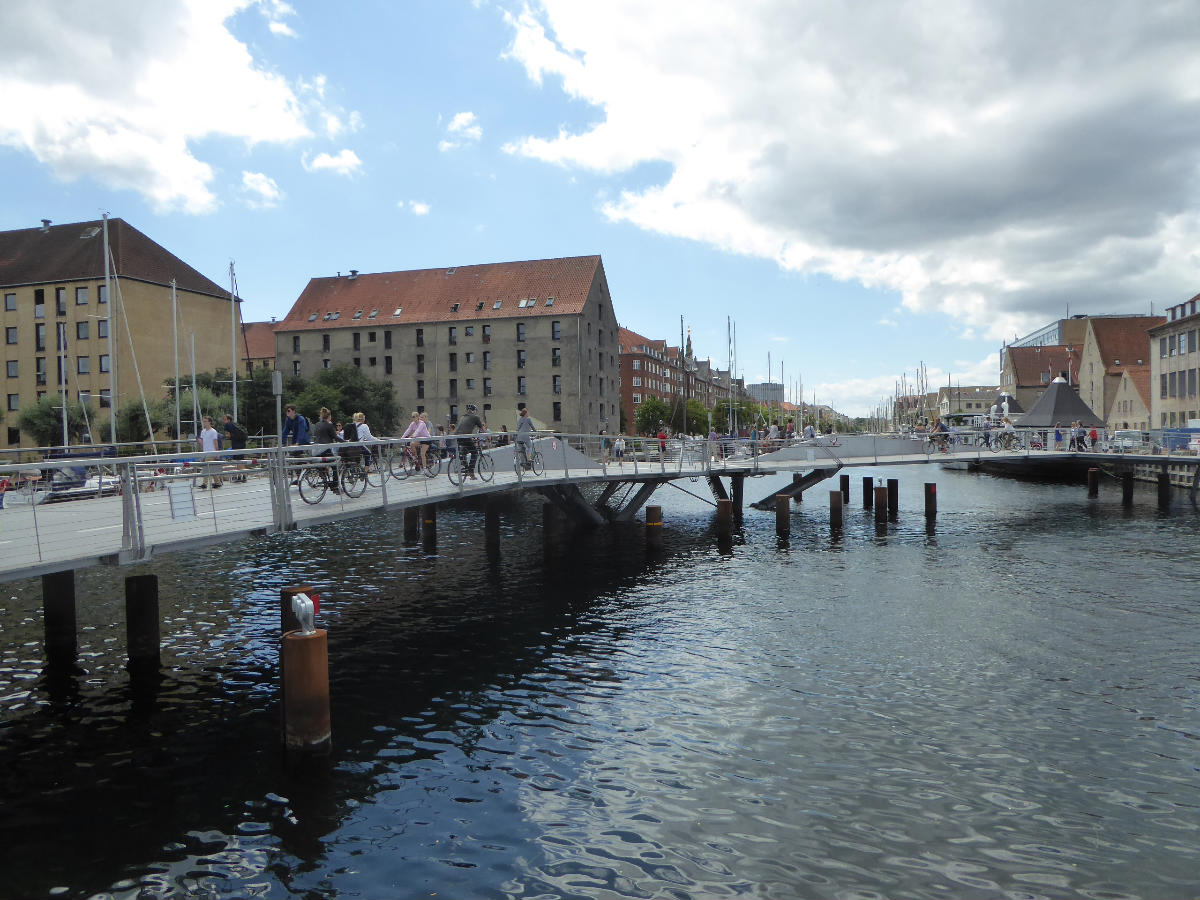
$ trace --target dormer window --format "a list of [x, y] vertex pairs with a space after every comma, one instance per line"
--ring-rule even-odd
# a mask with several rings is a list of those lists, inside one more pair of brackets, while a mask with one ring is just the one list
[[453, 304], [452, 303], [451, 312], [457, 313], [460, 308], [460, 303], [457, 302]]
[[481, 302], [478, 302], [476, 307], [476, 311], [482, 311], [485, 305], [483, 301], [479, 301]]

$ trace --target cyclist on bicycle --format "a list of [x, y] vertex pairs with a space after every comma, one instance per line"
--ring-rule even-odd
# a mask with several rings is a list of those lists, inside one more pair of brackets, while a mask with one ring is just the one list
[[[331, 411], [323, 406], [320, 410], [320, 420], [311, 427], [311, 435], [313, 442], [318, 445], [329, 445], [339, 442], [331, 418]], [[337, 479], [332, 466], [322, 466], [321, 471], [327, 486], [333, 493], [338, 493]], [[332, 453], [328, 446], [324, 446], [321, 452], [321, 458], [327, 460], [332, 459]]]
[[405, 452], [415, 459], [419, 452], [420, 464], [423, 469], [426, 464], [427, 445], [430, 434], [425, 414], [414, 411], [411, 416], [412, 421], [402, 436], [402, 438], [412, 441], [405, 448]]
[[454, 433], [456, 435], [459, 459], [465, 463], [468, 474], [471, 479], [476, 479], [475, 468], [479, 453], [479, 446], [477, 441], [470, 436], [477, 430], [484, 428], [484, 423], [478, 414], [477, 407], [473, 404], [466, 404], [466, 415], [460, 418]]
[[521, 454], [522, 464], [526, 470], [530, 467], [531, 440], [534, 433], [534, 424], [527, 407], [523, 407], [520, 412], [516, 433], [516, 444]]

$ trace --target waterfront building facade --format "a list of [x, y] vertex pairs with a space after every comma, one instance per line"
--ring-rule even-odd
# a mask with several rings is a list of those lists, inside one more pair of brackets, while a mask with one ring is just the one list
[[1088, 319], [1077, 370], [1079, 397], [1099, 416], [1107, 421], [1127, 366], [1140, 367], [1148, 364], [1149, 338], [1148, 330], [1166, 321], [1163, 316], [1137, 316], [1092, 317]]
[[1197, 383], [1200, 364], [1200, 344], [1197, 333], [1200, 329], [1199, 294], [1189, 300], [1168, 308], [1164, 322], [1148, 331], [1150, 353], [1151, 411], [1152, 427], [1186, 427], [1190, 420], [1200, 418], [1200, 387]]
[[995, 386], [957, 385], [941, 387], [938, 392], [938, 413], [942, 419], [965, 420], [969, 423], [972, 417], [986, 415], [1000, 390]]
[[538, 426], [567, 432], [594, 433], [619, 421], [618, 325], [600, 256], [585, 256], [368, 274], [358, 273], [311, 279], [286, 317], [274, 326], [276, 366], [286, 374], [312, 378], [321, 370], [344, 364], [359, 367], [371, 378], [390, 381], [403, 421], [411, 410], [428, 412], [431, 424], [453, 425], [473, 402], [492, 430], [515, 429], [519, 409], [526, 406]]
[[[105, 286], [103, 220], [55, 225], [44, 219], [42, 227], [0, 232], [0, 288], [4, 301], [6, 383], [3, 432], [7, 448], [32, 447], [33, 441], [18, 430], [21, 410], [47, 394], [59, 396], [65, 387], [68, 397], [86, 405], [94, 441], [107, 441], [111, 402], [110, 381], [115, 377], [118, 406], [140, 396], [139, 383], [148, 396], [161, 396], [165, 380], [175, 375], [171, 281], [175, 280], [180, 352], [190, 370], [191, 336], [195, 336], [196, 367], [202, 371], [231, 365], [233, 330], [228, 292], [120, 218], [107, 221], [112, 267], [112, 304]], [[115, 373], [110, 356], [110, 327], [116, 359]]]
[[242, 351], [243, 373], [250, 374], [257, 369], [265, 368], [272, 371], [275, 367], [275, 354], [276, 350], [275, 333], [275, 320], [267, 322], [256, 322], [244, 323], [242, 329]]
[[1075, 345], [1037, 345], [1021, 347], [1008, 344], [1002, 353], [1002, 366], [1000, 376], [1000, 392], [1010, 394], [1023, 409], [1029, 410], [1041, 396], [1054, 378], [1065, 373], [1068, 384], [1077, 385], [1078, 362], [1080, 351]]
[[1114, 392], [1112, 405], [1105, 418], [1108, 431], [1123, 430], [1138, 430], [1145, 431], [1151, 429], [1151, 369], [1149, 365], [1130, 365], [1124, 367]]

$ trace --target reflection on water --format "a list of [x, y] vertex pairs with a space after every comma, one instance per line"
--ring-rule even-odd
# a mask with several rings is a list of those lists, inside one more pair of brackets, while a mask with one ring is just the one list
[[[1200, 815], [1196, 513], [1184, 501], [1162, 514], [1150, 489], [1123, 511], [1116, 491], [1089, 503], [1082, 488], [1020, 483], [920, 467], [877, 473], [901, 478], [901, 516], [880, 532], [853, 492], [841, 534], [831, 534], [820, 486], [795, 511], [790, 539], [776, 539], [773, 512], [748, 511], [731, 547], [717, 547], [711, 505], [664, 487], [665, 552], [647, 558], [639, 527], [603, 529], [543, 547], [539, 511], [530, 499], [504, 510], [500, 554], [487, 553], [479, 510], [442, 510], [437, 555], [403, 545], [401, 517], [377, 517], [156, 561], [164, 625], [162, 681], [154, 688], [133, 685], [124, 670], [123, 570], [92, 570], [79, 576], [80, 674], [42, 675], [40, 584], [11, 584], [0, 620], [0, 798], [4, 896], [412, 896], [537, 897], [879, 896], [1158, 897], [1200, 893]], [[334, 757], [323, 765], [287, 762], [278, 751], [277, 648], [279, 586], [301, 582], [317, 585], [330, 638]], [[931, 534], [922, 516], [922, 481], [939, 482], [939, 517]], [[747, 484], [748, 501], [772, 487], [758, 479]]]

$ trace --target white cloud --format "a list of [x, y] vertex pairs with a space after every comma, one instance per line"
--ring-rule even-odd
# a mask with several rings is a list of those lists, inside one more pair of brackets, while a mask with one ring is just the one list
[[464, 111], [454, 115], [446, 128], [447, 137], [439, 142], [439, 150], [444, 152], [462, 147], [467, 144], [479, 141], [482, 136], [482, 129], [478, 122], [476, 115], [472, 112]]
[[243, 192], [246, 204], [252, 208], [263, 209], [276, 207], [283, 198], [283, 194], [277, 183], [270, 177], [262, 173], [243, 171], [242, 176]]
[[396, 205], [401, 209], [408, 209], [413, 215], [420, 216], [428, 215], [431, 211], [430, 204], [423, 202], [411, 200], [407, 201], [401, 200]]
[[306, 171], [313, 172], [330, 171], [343, 176], [353, 175], [360, 170], [362, 164], [360, 159], [355, 152], [349, 149], [342, 149], [336, 156], [323, 152], [310, 159], [301, 160]]
[[880, 325], [894, 328], [898, 327], [898, 322], [892, 319], [885, 317], [878, 319], [876, 324]]
[[769, 341], [775, 343], [785, 343], [790, 342], [791, 338], [787, 336], [776, 335], [769, 337]]
[[280, 0], [257, 0], [258, 5], [261, 13], [267, 21], [270, 32], [275, 35], [289, 37], [297, 37], [296, 33], [284, 20], [288, 17], [295, 15], [295, 9], [289, 4]]
[[666, 163], [670, 173], [659, 182], [625, 190], [602, 208], [611, 220], [777, 262], [783, 269], [826, 275], [900, 293], [905, 311], [950, 316], [986, 339], [1010, 338], [1058, 314], [1066, 302], [1094, 313], [1144, 308], [1147, 297], [1169, 304], [1192, 295], [1200, 278], [1200, 221], [1195, 206], [1200, 153], [1200, 19], [1186, 2], [1118, 2], [1097, 16], [1094, 3], [1069, 0], [1037, 8], [979, 0], [844, 3], [839, 0], [656, 3], [622, 0], [596, 4], [544, 0], [506, 18], [515, 35], [508, 53], [535, 83], [549, 85], [595, 107], [594, 126], [516, 139], [504, 149], [546, 162], [620, 175], [643, 163]]
[[[263, 69], [226, 27], [227, 20], [248, 6], [251, 0], [163, 0], [155, 3], [113, 2], [102, 4], [54, 3], [43, 0], [7, 0], [0, 8], [0, 33], [5, 34], [6, 50], [0, 58], [0, 95], [5, 96], [5, 111], [0, 123], [0, 143], [26, 151], [62, 179], [90, 178], [108, 187], [139, 192], [159, 211], [209, 212], [217, 206], [212, 165], [197, 156], [194, 143], [215, 136], [232, 137], [249, 143], [293, 141], [310, 135], [300, 103], [284, 78]], [[276, 4], [275, 16], [281, 16], [283, 4]]]

